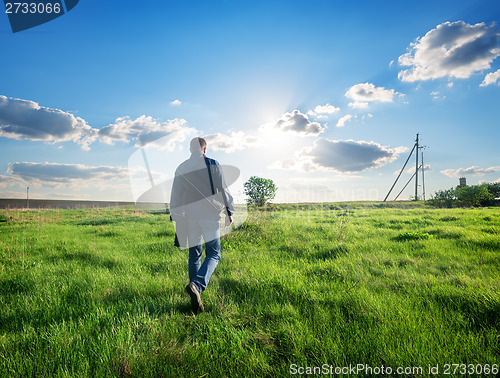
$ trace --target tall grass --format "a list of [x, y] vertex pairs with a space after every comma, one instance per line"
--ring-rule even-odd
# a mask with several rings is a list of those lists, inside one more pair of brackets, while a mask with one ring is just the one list
[[194, 317], [184, 287], [187, 283], [187, 253], [173, 247], [174, 228], [167, 215], [127, 210], [69, 210], [3, 211], [0, 215], [0, 376], [195, 376], [289, 376], [292, 366], [344, 366], [359, 364], [398, 367], [422, 366], [425, 376], [429, 365], [447, 364], [499, 364], [500, 208], [464, 209], [391, 208], [370, 204], [356, 205], [321, 204], [317, 205], [285, 205], [251, 211], [246, 223], [222, 239], [223, 257], [203, 298], [206, 312]]

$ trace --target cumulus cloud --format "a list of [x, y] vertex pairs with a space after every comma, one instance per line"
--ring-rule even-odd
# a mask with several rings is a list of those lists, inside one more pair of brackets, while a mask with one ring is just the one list
[[487, 168], [481, 168], [477, 166], [472, 166], [468, 168], [450, 169], [441, 170], [440, 172], [445, 175], [449, 177], [454, 177], [475, 176], [481, 176], [499, 171], [500, 171], [500, 166], [495, 166]]
[[496, 84], [499, 81], [500, 77], [500, 69], [492, 73], [488, 73], [485, 77], [483, 81], [480, 85], [481, 86], [487, 86], [492, 84]]
[[61, 187], [62, 186], [80, 186], [85, 183], [96, 182], [106, 183], [111, 185], [117, 181], [128, 180], [128, 170], [122, 167], [102, 166], [88, 166], [80, 164], [39, 163], [29, 162], [18, 162], [10, 164], [7, 173], [16, 179], [34, 186], [44, 185]]
[[32, 101], [20, 99], [15, 99], [0, 95], [0, 137], [4, 137], [14, 139], [22, 139], [35, 141], [58, 142], [72, 141], [80, 144], [82, 148], [88, 150], [90, 145], [95, 139], [97, 134], [97, 130], [91, 127], [81, 117], [76, 117], [72, 114], [58, 109], [53, 109], [41, 106], [37, 103]]
[[347, 140], [336, 140], [320, 139], [315, 141], [313, 146], [306, 148], [301, 151], [301, 155], [307, 158], [310, 158], [312, 163], [316, 165], [318, 169], [332, 170], [345, 173], [358, 172], [373, 168], [378, 168], [396, 159], [398, 155], [403, 149], [393, 149], [386, 147], [374, 142]]
[[270, 127], [286, 132], [290, 132], [298, 134], [304, 136], [314, 136], [319, 134], [325, 131], [326, 127], [317, 122], [311, 122], [309, 119], [307, 114], [302, 114], [299, 110], [295, 110], [291, 113], [287, 113], [283, 114], [279, 120], [273, 125]]
[[490, 180], [480, 180], [479, 179], [478, 184], [482, 185], [483, 184], [493, 184], [500, 183], [500, 178], [497, 179], [492, 181]]
[[400, 94], [391, 89], [386, 89], [383, 87], [375, 87], [375, 85], [367, 82], [354, 85], [345, 93], [345, 97], [355, 100], [348, 105], [355, 108], [367, 108], [369, 102], [393, 102], [393, 98], [396, 94]]
[[57, 109], [53, 109], [41, 106], [37, 103], [29, 100], [15, 99], [0, 95], [0, 137], [37, 141], [56, 142], [72, 141], [81, 145], [83, 149], [90, 150], [89, 145], [97, 140], [110, 144], [119, 141], [127, 143], [135, 141], [137, 147], [150, 144], [162, 149], [173, 150], [177, 144], [184, 141], [187, 135], [197, 130], [187, 127], [185, 119], [177, 119], [161, 122], [149, 116], [143, 115], [134, 120], [127, 117], [118, 117], [114, 123], [99, 129], [93, 128], [87, 124], [85, 120], [70, 113]]
[[429, 31], [424, 37], [418, 38], [410, 46], [408, 52], [400, 56], [398, 60], [401, 66], [409, 66], [410, 68], [399, 72], [398, 77], [403, 81], [410, 82], [434, 79], [444, 77], [467, 78], [476, 72], [490, 68], [491, 62], [500, 55], [499, 41], [500, 33], [494, 24], [488, 26], [483, 23], [471, 25], [462, 21], [446, 22]]
[[177, 99], [171, 102], [171, 104], [175, 106], [178, 106], [182, 104], [183, 103], [179, 100]]
[[312, 115], [319, 114], [333, 114], [339, 111], [341, 109], [327, 103], [326, 105], [319, 105], [314, 108], [314, 111], [308, 111], [307, 115], [308, 114]]
[[203, 137], [207, 142], [209, 149], [216, 151], [223, 151], [227, 153], [233, 152], [237, 150], [242, 150], [251, 147], [257, 146], [260, 142], [259, 138], [250, 135], [246, 135], [244, 132], [241, 131], [237, 132], [233, 132], [229, 135], [227, 135], [220, 133], [211, 134]]
[[295, 170], [308, 172], [311, 171], [323, 170], [349, 174], [380, 167], [393, 161], [397, 158], [400, 153], [407, 151], [406, 147], [390, 148], [374, 142], [347, 140], [331, 140], [322, 138], [315, 141], [312, 146], [303, 148], [297, 155], [295, 159], [285, 159], [274, 163], [268, 168]]
[[169, 120], [165, 122], [160, 122], [150, 116], [143, 115], [134, 120], [127, 117], [119, 117], [114, 123], [99, 129], [99, 137], [102, 142], [109, 144], [113, 144], [118, 141], [127, 143], [135, 139], [137, 148], [146, 145], [154, 146], [160, 149], [170, 151], [174, 150], [178, 143], [182, 143], [188, 135], [197, 131], [186, 126], [186, 121], [182, 119]]
[[347, 122], [351, 121], [354, 117], [355, 118], [357, 117], [350, 114], [347, 114], [339, 119], [336, 125], [338, 127], [344, 127], [346, 123]]

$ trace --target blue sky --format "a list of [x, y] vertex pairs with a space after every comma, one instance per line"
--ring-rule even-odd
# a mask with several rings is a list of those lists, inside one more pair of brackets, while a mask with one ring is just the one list
[[[72, 11], [46, 24], [13, 34], [5, 13], [0, 14], [0, 39], [3, 53], [0, 62], [0, 198], [24, 198], [29, 185], [31, 198], [114, 200], [134, 200], [138, 190], [128, 177], [141, 177], [140, 167], [134, 166], [141, 147], [145, 149], [156, 182], [169, 181], [178, 163], [188, 157], [188, 140], [201, 134], [210, 142], [207, 155], [240, 168], [242, 183], [254, 175], [273, 179], [279, 188], [277, 202], [318, 201], [383, 200], [407, 157], [418, 131], [425, 149], [424, 153], [426, 194], [458, 185], [458, 177], [465, 176], [469, 184], [500, 181], [500, 125], [500, 3], [496, 1], [366, 1], [348, 2], [303, 0], [265, 1], [126, 1], [104, 2], [82, 0]], [[391, 198], [396, 195], [412, 174], [405, 171]], [[412, 184], [399, 198], [407, 199], [415, 192]]]

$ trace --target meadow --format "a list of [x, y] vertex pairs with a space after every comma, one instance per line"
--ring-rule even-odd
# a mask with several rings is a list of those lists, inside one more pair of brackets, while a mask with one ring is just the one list
[[222, 259], [203, 298], [206, 312], [193, 316], [184, 288], [187, 283], [187, 252], [173, 247], [174, 229], [168, 215], [122, 208], [69, 210], [0, 210], [0, 377], [85, 377], [89, 376], [180, 377], [276, 377], [312, 374], [353, 376], [353, 366], [360, 375], [400, 376], [463, 376], [463, 372], [493, 376], [498, 372], [500, 340], [500, 208], [434, 209], [421, 204], [340, 203], [326, 204], [275, 205], [269, 208], [250, 210], [247, 222], [222, 239]]

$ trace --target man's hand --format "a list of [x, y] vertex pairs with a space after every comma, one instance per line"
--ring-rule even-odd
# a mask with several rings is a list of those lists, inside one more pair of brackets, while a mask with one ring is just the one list
[[225, 226], [228, 227], [233, 223], [233, 217], [229, 215], [226, 215], [225, 222]]

